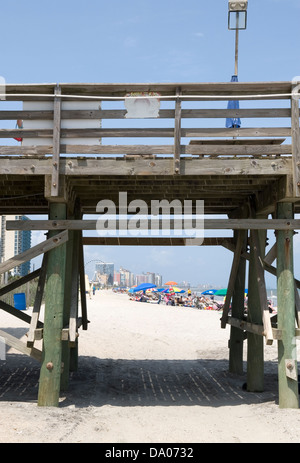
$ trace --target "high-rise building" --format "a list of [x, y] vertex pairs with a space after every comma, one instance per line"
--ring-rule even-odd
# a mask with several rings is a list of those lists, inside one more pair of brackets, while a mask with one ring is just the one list
[[[0, 220], [1, 224], [0, 229], [0, 261], [3, 262], [27, 250], [31, 247], [31, 230], [22, 231], [24, 230], [8, 231], [6, 229], [6, 221], [11, 220], [30, 220], [25, 216], [6, 215], [8, 216], [0, 216]], [[12, 275], [24, 276], [30, 273], [30, 269], [31, 265], [29, 260], [28, 262], [23, 263], [11, 270]]]
[[109, 263], [99, 262], [95, 264], [95, 269], [98, 275], [107, 275], [107, 284], [109, 285], [113, 285], [114, 281], [114, 265], [113, 263]]

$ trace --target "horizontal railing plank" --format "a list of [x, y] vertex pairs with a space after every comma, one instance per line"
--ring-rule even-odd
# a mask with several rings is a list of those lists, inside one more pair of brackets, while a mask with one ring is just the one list
[[[182, 154], [214, 156], [267, 156], [291, 154], [292, 148], [291, 144], [273, 145], [260, 145], [258, 140], [257, 144], [247, 145], [214, 145], [210, 144], [192, 145], [181, 145], [180, 150]], [[93, 154], [114, 155], [118, 154], [129, 155], [170, 155], [174, 153], [174, 144], [168, 145], [61, 145], [60, 150], [60, 154]], [[0, 147], [0, 155], [5, 156], [11, 155], [38, 156], [50, 155], [54, 152], [51, 144], [46, 146], [4, 146]]]
[[[163, 138], [174, 137], [174, 128], [128, 128], [124, 129], [116, 128], [87, 128], [79, 129], [61, 129], [61, 138], [97, 138], [110, 137], [115, 138], [130, 137], [137, 138], [144, 137], [153, 138], [151, 137]], [[182, 137], [291, 137], [291, 127], [257, 128], [240, 128], [236, 129], [222, 128], [182, 128], [181, 133]], [[54, 132], [50, 129], [17, 129], [13, 130], [7, 129], [0, 129], [0, 138], [51, 138]]]
[[[251, 118], [286, 118], [291, 117], [291, 108], [259, 108], [253, 109], [241, 108], [239, 109], [182, 109], [182, 118], [228, 118], [232, 117]], [[124, 109], [100, 110], [62, 110], [61, 115], [62, 119], [69, 119], [73, 120], [84, 119], [90, 120], [121, 119], [125, 119], [127, 111]], [[0, 120], [53, 120], [53, 111], [49, 110], [34, 110], [30, 111], [14, 110], [4, 110], [0, 112]], [[175, 119], [175, 109], [161, 109], [159, 112], [159, 118]]]

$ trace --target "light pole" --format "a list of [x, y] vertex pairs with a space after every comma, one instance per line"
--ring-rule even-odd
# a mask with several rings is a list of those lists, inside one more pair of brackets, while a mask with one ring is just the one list
[[[228, 5], [228, 30], [236, 30], [235, 43], [235, 67], [234, 74], [231, 79], [231, 82], [238, 82], [238, 67], [239, 35], [239, 30], [245, 30], [247, 25], [247, 12], [248, 0], [240, 1], [233, 1], [229, 0]], [[226, 128], [239, 128], [241, 125], [241, 121], [239, 117], [230, 117], [226, 119]], [[239, 109], [239, 100], [230, 100], [228, 103], [227, 109]]]
[[235, 43], [235, 75], [238, 76], [238, 62], [239, 40], [239, 30], [245, 30], [247, 26], [247, 14], [248, 0], [240, 1], [233, 1], [229, 0], [228, 5], [228, 30], [236, 30]]

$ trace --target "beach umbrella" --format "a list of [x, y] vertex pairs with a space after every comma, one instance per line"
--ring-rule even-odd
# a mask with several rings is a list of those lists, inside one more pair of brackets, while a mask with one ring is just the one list
[[133, 289], [134, 292], [143, 291], [144, 291], [151, 288], [155, 288], [156, 286], [155, 284], [147, 283], [143, 283], [137, 286]]
[[217, 290], [213, 289], [209, 289], [211, 290], [206, 290], [201, 293], [203, 295], [215, 295], [215, 294]]
[[216, 296], [226, 296], [227, 292], [227, 289], [225, 288], [223, 289], [217, 290], [215, 293]]
[[174, 287], [169, 289], [171, 290], [175, 293], [183, 293], [186, 291], [182, 289], [177, 287]]
[[[240, 118], [232, 117], [234, 118], [226, 118], [226, 127], [229, 128], [240, 128], [241, 126], [241, 122]], [[227, 109], [239, 109], [239, 101], [237, 100], [232, 100], [228, 101]], [[231, 79], [231, 82], [238, 82], [238, 77], [237, 75], [233, 75]]]
[[171, 287], [167, 289], [164, 292], [169, 294], [174, 293], [183, 293], [186, 291], [177, 287]]
[[170, 285], [171, 286], [179, 284], [178, 283], [173, 281], [169, 281], [164, 284], [166, 285]]

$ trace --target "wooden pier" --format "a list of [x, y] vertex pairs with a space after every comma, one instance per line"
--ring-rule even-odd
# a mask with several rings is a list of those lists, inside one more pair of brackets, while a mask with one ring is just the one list
[[[242, 374], [243, 344], [247, 342], [247, 386], [249, 391], [262, 391], [264, 386], [263, 346], [278, 342], [279, 407], [298, 408], [298, 377], [295, 339], [300, 335], [299, 296], [300, 281], [295, 277], [293, 267], [293, 235], [300, 227], [295, 215], [300, 212], [300, 163], [299, 88], [293, 82], [233, 83], [118, 84], [8, 84], [0, 105], [0, 136], [3, 140], [0, 150], [0, 215], [47, 214], [47, 220], [7, 221], [7, 230], [44, 230], [48, 232], [45, 241], [22, 254], [0, 264], [0, 274], [38, 255], [44, 255], [41, 268], [20, 279], [17, 285], [39, 276], [36, 299], [31, 317], [0, 300], [0, 308], [29, 323], [27, 345], [0, 331], [8, 344], [41, 361], [38, 404], [42, 406], [58, 406], [60, 391], [68, 388], [69, 372], [77, 368], [78, 329], [88, 329], [88, 321], [85, 291], [83, 246], [88, 245], [185, 246], [186, 238], [167, 236], [133, 236], [83, 237], [83, 230], [96, 230], [98, 221], [85, 218], [96, 213], [98, 201], [107, 200], [116, 205], [117, 223], [121, 223], [120, 192], [126, 192], [128, 204], [138, 199], [150, 208], [153, 201], [191, 201], [193, 214], [197, 200], [204, 201], [204, 221], [205, 237], [202, 245], [224, 246], [232, 252], [232, 266], [228, 281], [228, 290], [220, 328], [230, 325], [229, 368], [233, 373]], [[265, 271], [277, 276], [278, 316], [270, 318], [265, 281]], [[242, 128], [225, 128], [225, 118], [241, 117]], [[232, 237], [216, 238], [209, 236], [209, 230], [233, 230]], [[274, 230], [277, 242], [266, 252], [267, 230]], [[226, 110], [228, 100], [239, 99], [241, 110]], [[244, 287], [248, 287], [248, 316], [244, 316]], [[126, 100], [136, 104], [137, 111], [131, 115], [125, 106]], [[45, 297], [45, 316], [42, 323], [39, 318], [42, 297]], [[0, 297], [16, 288], [15, 282], [0, 290]], [[155, 102], [158, 113], [148, 115], [144, 105], [151, 106]], [[42, 353], [34, 345], [36, 339], [43, 339]], [[245, 284], [245, 269], [249, 262], [249, 281]], [[22, 128], [15, 128], [16, 120], [23, 121]]]

